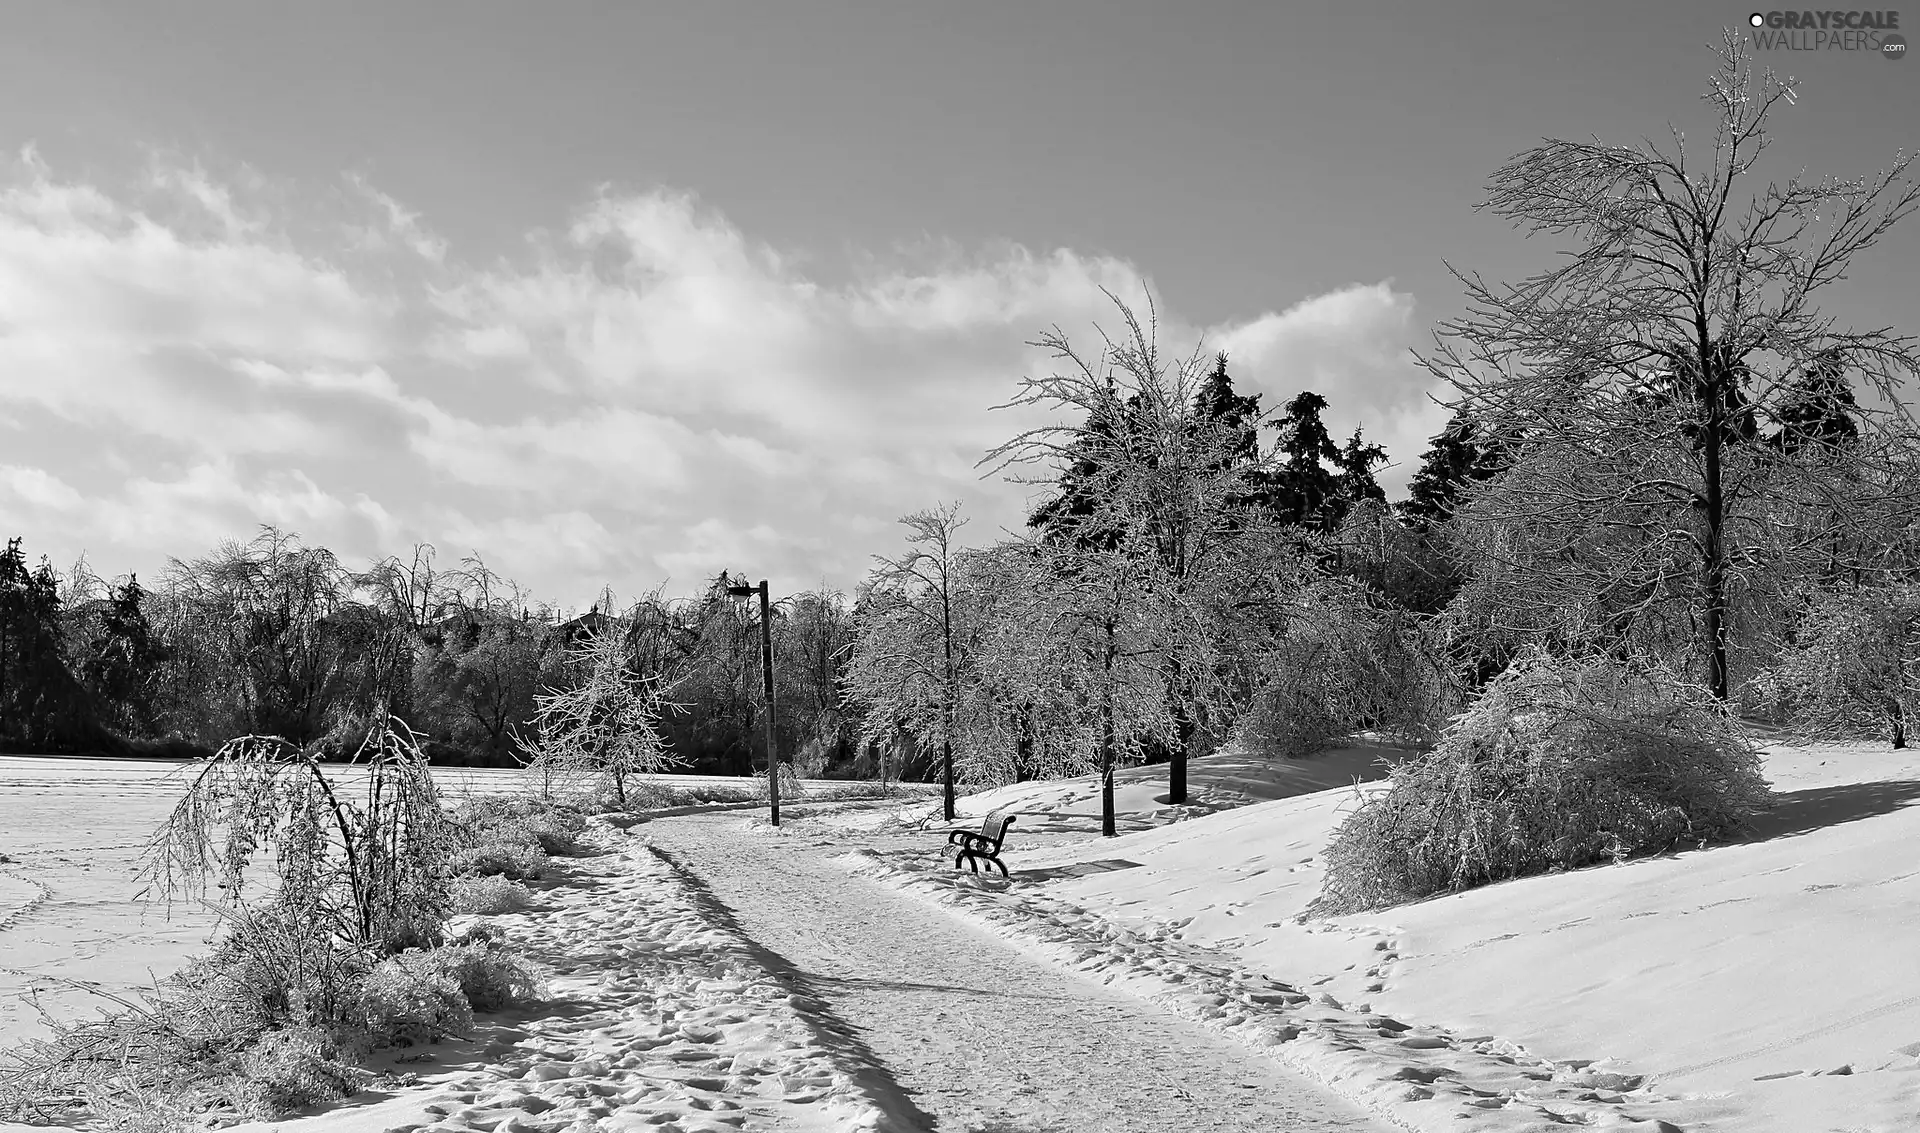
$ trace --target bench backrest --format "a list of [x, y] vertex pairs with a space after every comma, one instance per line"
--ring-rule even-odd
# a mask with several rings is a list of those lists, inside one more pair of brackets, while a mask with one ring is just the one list
[[985, 839], [992, 842], [997, 846], [1004, 838], [1006, 828], [1013, 823], [1017, 815], [1012, 813], [997, 813], [988, 816], [982, 823], [981, 836]]

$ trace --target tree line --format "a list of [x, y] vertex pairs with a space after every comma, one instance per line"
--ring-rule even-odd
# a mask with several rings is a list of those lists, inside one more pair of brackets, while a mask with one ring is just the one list
[[[1421, 363], [1446, 384], [1451, 414], [1394, 504], [1375, 480], [1386, 453], [1360, 431], [1337, 439], [1322, 420], [1328, 399], [1309, 390], [1276, 407], [1236, 388], [1226, 354], [1166, 349], [1154, 316], [1113, 297], [1114, 329], [1091, 350], [1056, 329], [1034, 341], [1053, 366], [1019, 381], [1009, 404], [1050, 411], [1050, 421], [985, 453], [980, 468], [1036, 493], [1024, 530], [969, 546], [957, 504], [906, 515], [901, 550], [881, 557], [851, 595], [822, 588], [786, 598], [772, 616], [780, 750], [807, 774], [901, 775], [975, 784], [1098, 771], [1112, 831], [1112, 771], [1128, 763], [1165, 763], [1169, 803], [1185, 802], [1187, 760], [1233, 740], [1258, 753], [1298, 757], [1360, 730], [1424, 744], [1520, 657], [1594, 658], [1696, 684], [1727, 709], [1772, 714], [1826, 734], [1874, 732], [1903, 745], [1920, 698], [1920, 437], [1905, 399], [1920, 367], [1913, 339], [1889, 329], [1849, 330], [1818, 304], [1850, 264], [1920, 206], [1908, 155], [1872, 178], [1764, 181], [1756, 170], [1771, 116], [1790, 90], [1728, 39], [1709, 96], [1719, 127], [1704, 149], [1547, 141], [1496, 171], [1484, 208], [1562, 246], [1556, 267], [1511, 285], [1460, 272], [1469, 313], [1442, 324]], [[472, 557], [441, 571], [429, 546], [349, 571], [330, 553], [270, 527], [197, 560], [173, 562], [153, 586], [28, 565], [16, 539], [0, 567], [0, 741], [44, 749], [171, 741], [209, 745], [248, 731], [348, 749], [377, 709], [391, 709], [433, 739], [438, 757], [501, 764], [539, 746], [568, 690], [601, 689], [565, 710], [581, 729], [618, 717], [647, 721], [653, 747], [695, 770], [742, 774], [764, 764], [757, 630], [724, 571], [693, 597], [602, 598], [585, 616], [563, 618]]]

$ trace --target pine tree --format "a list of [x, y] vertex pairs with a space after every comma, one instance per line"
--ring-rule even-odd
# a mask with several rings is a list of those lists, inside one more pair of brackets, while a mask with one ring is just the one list
[[145, 613], [144, 604], [149, 592], [138, 583], [137, 576], [131, 575], [112, 591], [100, 620], [100, 631], [88, 645], [83, 678], [117, 725], [129, 733], [146, 734], [152, 730], [153, 714], [152, 692], [155, 673], [168, 654]]
[[1486, 443], [1473, 421], [1462, 412], [1456, 411], [1441, 433], [1433, 437], [1419, 467], [1409, 481], [1409, 496], [1397, 509], [1402, 518], [1417, 528], [1429, 528], [1450, 518], [1470, 485], [1496, 475], [1503, 465], [1503, 455], [1497, 445]]
[[0, 555], [0, 742], [30, 748], [73, 750], [84, 743], [92, 730], [84, 692], [65, 665], [57, 576], [44, 558], [36, 570], [28, 571], [20, 537], [14, 537]]
[[1859, 408], [1850, 382], [1845, 373], [1843, 351], [1833, 349], [1820, 352], [1797, 375], [1781, 405], [1772, 415], [1779, 429], [1767, 438], [1768, 443], [1788, 454], [1793, 454], [1810, 445], [1820, 445], [1839, 448], [1857, 441]]

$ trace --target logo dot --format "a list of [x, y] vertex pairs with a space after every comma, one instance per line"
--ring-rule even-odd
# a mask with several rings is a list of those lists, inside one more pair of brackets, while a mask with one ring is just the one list
[[1763, 13], [1756, 12], [1749, 16], [1749, 24], [1754, 27], [1762, 27], [1766, 21]]
[[1880, 50], [1883, 57], [1894, 60], [1903, 59], [1907, 53], [1907, 42], [1901, 34], [1893, 33], [1882, 37]]

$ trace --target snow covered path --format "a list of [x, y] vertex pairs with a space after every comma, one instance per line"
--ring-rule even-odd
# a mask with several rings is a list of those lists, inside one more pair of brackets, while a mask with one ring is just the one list
[[837, 1060], [903, 1128], [974, 1133], [1074, 1133], [1215, 1130], [1382, 1130], [1390, 1128], [1308, 1080], [1136, 997], [1102, 987], [1041, 961], [887, 886], [854, 875], [827, 858], [845, 848], [802, 835], [749, 829], [736, 814], [663, 818], [633, 829], [662, 853], [703, 899], [706, 916], [728, 923], [764, 951], [757, 959], [815, 1003], [812, 1020]]

